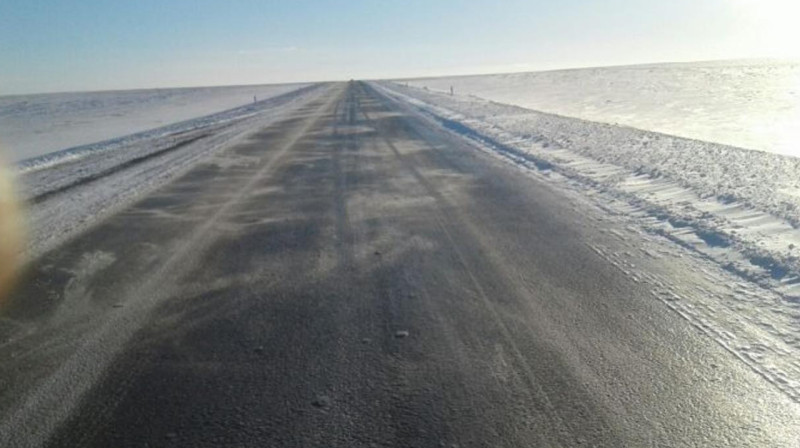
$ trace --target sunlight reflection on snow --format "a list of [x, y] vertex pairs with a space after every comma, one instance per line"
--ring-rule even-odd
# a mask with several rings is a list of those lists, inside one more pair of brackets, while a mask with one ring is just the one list
[[788, 106], [786, 110], [782, 113], [783, 116], [778, 125], [776, 131], [776, 145], [775, 152], [796, 156], [800, 158], [800, 73], [795, 73], [788, 89], [786, 89]]

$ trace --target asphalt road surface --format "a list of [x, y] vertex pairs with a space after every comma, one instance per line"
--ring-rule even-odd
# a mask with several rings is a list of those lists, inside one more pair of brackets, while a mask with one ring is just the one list
[[[322, 97], [196, 166], [186, 174], [36, 261], [2, 312], [6, 332], [0, 353], [0, 446], [123, 447], [350, 447], [797, 446], [800, 420], [797, 404], [590, 249], [588, 243], [609, 237], [553, 188], [437, 129], [362, 82], [333, 84]], [[668, 269], [678, 281], [692, 281], [693, 268], [671, 259]]]

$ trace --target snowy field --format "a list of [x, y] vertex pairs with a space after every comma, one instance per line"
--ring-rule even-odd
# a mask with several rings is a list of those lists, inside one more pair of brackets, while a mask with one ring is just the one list
[[7, 161], [16, 162], [65, 149], [119, 137], [253, 103], [254, 96], [261, 101], [305, 86], [301, 84], [277, 84], [269, 85], [165, 89], [95, 92], [85, 92], [6, 96], [0, 96], [0, 150]]
[[[444, 93], [388, 81], [376, 85], [390, 98], [425, 116], [435, 125], [471, 141], [477, 149], [489, 152], [567, 194], [592, 222], [594, 216], [603, 216], [596, 224], [604, 229], [604, 219], [618, 223], [614, 226], [646, 237], [652, 244], [615, 252], [597, 243], [592, 249], [653, 293], [653, 298], [663, 302], [789, 395], [800, 401], [800, 212], [800, 158], [690, 139], [623, 126], [567, 117], [481, 99], [474, 96]], [[695, 257], [704, 267], [700, 270], [709, 282], [702, 288], [688, 289], [652, 274], [646, 265], [667, 257]], [[616, 235], [623, 244], [629, 239], [622, 233]]]
[[453, 86], [456, 94], [469, 95], [535, 110], [607, 123], [616, 123], [647, 130], [740, 147], [800, 156], [800, 61], [726, 61], [718, 62], [667, 64], [581, 69], [525, 73], [403, 80], [403, 84], [446, 92]]
[[273, 97], [243, 106], [128, 135], [55, 152], [18, 162], [16, 171], [18, 195], [27, 206], [25, 211], [28, 244], [23, 258], [33, 259], [101, 219], [178, 176], [199, 161], [212, 156], [218, 150], [283, 117], [320, 95], [325, 89], [323, 84], [305, 86], [285, 86], [272, 90]]

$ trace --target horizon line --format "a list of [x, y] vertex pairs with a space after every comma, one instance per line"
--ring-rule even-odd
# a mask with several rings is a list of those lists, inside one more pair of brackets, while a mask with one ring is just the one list
[[161, 90], [167, 90], [240, 87], [253, 87], [273, 85], [308, 84], [320, 84], [342, 82], [350, 80], [369, 81], [380, 81], [384, 80], [393, 81], [423, 80], [441, 78], [483, 76], [529, 73], [540, 73], [608, 68], [643, 67], [682, 64], [722, 63], [768, 61], [792, 63], [800, 63], [800, 58], [760, 57], [746, 57], [742, 58], [731, 58], [691, 60], [655, 61], [649, 62], [600, 65], [579, 65], [556, 68], [528, 69], [505, 71], [498, 71], [490, 70], [483, 72], [477, 72], [453, 74], [442, 74], [396, 77], [346, 78], [315, 81], [286, 81], [259, 83], [229, 84], [206, 84], [175, 86], [141, 87], [91, 90], [87, 89], [42, 91], [7, 94], [0, 94], [0, 98], [9, 98], [21, 96], [92, 93], [110, 93]]

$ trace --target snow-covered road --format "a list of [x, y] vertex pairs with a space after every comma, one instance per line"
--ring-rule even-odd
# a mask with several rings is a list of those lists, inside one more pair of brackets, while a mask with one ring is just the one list
[[[728, 239], [716, 213], [736, 209], [762, 217], [739, 200], [697, 195], [693, 186], [652, 170], [633, 171], [624, 161], [637, 159], [636, 144], [663, 150], [688, 146], [711, 157], [725, 148], [637, 130], [554, 116], [494, 103], [387, 84], [352, 82], [316, 86], [279, 97], [262, 108], [165, 136], [143, 137], [125, 150], [92, 150], [27, 168], [22, 175], [38, 232], [26, 273], [0, 313], [0, 446], [509, 446], [796, 447], [800, 436], [800, 404], [797, 303], [766, 266], [746, 272], [720, 259], [750, 256], [745, 240]], [[729, 208], [710, 207], [721, 198]]]
[[[442, 128], [474, 142], [480, 148], [569, 193], [586, 208], [603, 209], [604, 218], [626, 229], [615, 233], [625, 246], [633, 233], [642, 236], [626, 250], [613, 250], [593, 245], [593, 249], [633, 279], [652, 287], [652, 297], [673, 309], [796, 400], [800, 401], [800, 262], [800, 229], [800, 197], [792, 192], [800, 173], [800, 159], [544, 113], [471, 97], [439, 93], [395, 83], [381, 84], [387, 94], [409, 105]], [[706, 282], [688, 285], [667, 277], [652, 277], [653, 268], [671, 257], [694, 257]]]

